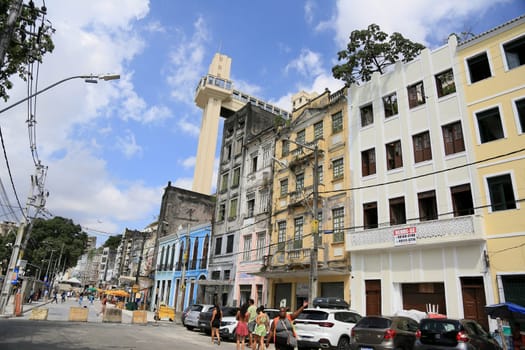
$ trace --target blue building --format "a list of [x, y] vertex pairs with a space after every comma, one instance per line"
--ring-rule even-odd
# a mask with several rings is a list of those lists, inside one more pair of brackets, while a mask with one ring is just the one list
[[157, 305], [164, 304], [174, 308], [178, 311], [182, 310], [192, 303], [203, 302], [204, 298], [204, 290], [198, 285], [198, 281], [202, 281], [207, 279], [207, 272], [209, 253], [209, 249], [211, 230], [211, 224], [204, 224], [197, 226], [184, 228], [180, 228], [177, 233], [172, 234], [159, 238], [159, 242], [155, 280], [153, 295], [152, 305]]

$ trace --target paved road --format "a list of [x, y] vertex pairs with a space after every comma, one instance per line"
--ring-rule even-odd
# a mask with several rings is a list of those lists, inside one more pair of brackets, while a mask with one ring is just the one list
[[[141, 350], [172, 349], [176, 350], [195, 349], [220, 349], [231, 350], [235, 349], [235, 343], [227, 342], [221, 342], [220, 346], [211, 344], [210, 337], [196, 331], [188, 331], [183, 327], [167, 321], [153, 322], [153, 313], [148, 313], [148, 324], [144, 325], [131, 324], [131, 312], [123, 310], [121, 324], [107, 323], [102, 323], [102, 317], [97, 315], [100, 310], [100, 304], [96, 301], [92, 305], [84, 301], [83, 305], [89, 309], [88, 322], [68, 322], [69, 307], [79, 305], [74, 299], [64, 303], [23, 305], [26, 311], [22, 317], [15, 317], [0, 319], [0, 350], [63, 350], [70, 349], [74, 350], [117, 349]], [[29, 320], [31, 313], [29, 309], [36, 306], [49, 308], [48, 321], [37, 321]]]

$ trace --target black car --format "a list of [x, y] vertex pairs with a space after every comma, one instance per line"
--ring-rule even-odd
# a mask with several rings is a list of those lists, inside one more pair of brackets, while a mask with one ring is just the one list
[[473, 320], [463, 319], [450, 319], [446, 318], [438, 319], [430, 319], [422, 319], [416, 335], [415, 349], [420, 350], [428, 350], [432, 349], [443, 350], [472, 350], [476, 349], [491, 350], [499, 350], [501, 348], [497, 342], [480, 324]]
[[355, 326], [351, 329], [350, 346], [352, 350], [389, 350], [393, 349], [400, 350], [412, 350], [414, 345], [419, 324], [415, 320], [408, 317], [400, 316], [366, 316], [359, 320]]

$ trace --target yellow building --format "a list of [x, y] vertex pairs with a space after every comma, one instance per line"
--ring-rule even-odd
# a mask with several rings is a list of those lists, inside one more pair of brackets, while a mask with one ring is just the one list
[[487, 240], [487, 250], [484, 257], [490, 267], [491, 291], [487, 291], [487, 302], [513, 302], [525, 306], [525, 213], [521, 211], [522, 201], [525, 196], [525, 15], [457, 45], [457, 64], [467, 110], [466, 120], [473, 142], [473, 150], [479, 191], [476, 203], [480, 203], [484, 229]]
[[[344, 229], [351, 225], [348, 209], [350, 203], [349, 194], [345, 191], [350, 185], [347, 132], [347, 88], [331, 93], [327, 90], [321, 95], [311, 95], [301, 91], [292, 98], [294, 109], [291, 120], [283, 121], [276, 140], [272, 200], [272, 229], [270, 255], [260, 274], [268, 278], [268, 305], [276, 307], [284, 305], [294, 309], [309, 297], [310, 287], [311, 254], [313, 250], [313, 239], [314, 175], [316, 169], [319, 178], [318, 203], [319, 236], [318, 245], [318, 265], [317, 296], [326, 296], [339, 297], [349, 301], [349, 261], [348, 254], [345, 250], [345, 238]], [[314, 154], [316, 144], [318, 148], [318, 168], [315, 169]]]

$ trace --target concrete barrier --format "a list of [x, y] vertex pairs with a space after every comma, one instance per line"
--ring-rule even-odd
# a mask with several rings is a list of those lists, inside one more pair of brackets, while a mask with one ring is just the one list
[[48, 314], [48, 308], [35, 308], [31, 310], [31, 314], [29, 318], [31, 320], [47, 320]]
[[117, 308], [107, 308], [105, 311], [103, 318], [103, 322], [108, 323], [121, 323], [122, 321], [122, 310]]
[[147, 324], [148, 320], [147, 319], [147, 311], [139, 310], [135, 310], [137, 311], [133, 311], [132, 316], [132, 323], [135, 324]]
[[69, 321], [78, 322], [87, 322], [89, 309], [88, 308], [78, 307], [70, 307], [69, 317]]

